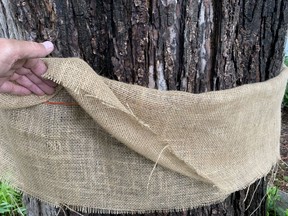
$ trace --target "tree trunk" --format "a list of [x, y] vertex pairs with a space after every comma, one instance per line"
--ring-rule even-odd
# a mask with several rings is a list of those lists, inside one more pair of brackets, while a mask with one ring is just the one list
[[[38, 41], [49, 40], [54, 42], [56, 49], [52, 56], [59, 57], [66, 57], [77, 56], [82, 58], [102, 75], [123, 82], [131, 83], [162, 90], [178, 90], [197, 93], [231, 88], [244, 84], [263, 81], [275, 76], [279, 73], [282, 63], [284, 41], [288, 19], [287, 0], [178, 0], [106, 0], [102, 1], [88, 0], [25, 0], [0, 0], [0, 37], [14, 38]], [[222, 203], [178, 213], [171, 210], [171, 215], [252, 215], [265, 215], [265, 180], [263, 179], [251, 185], [248, 191], [244, 190], [233, 193]], [[57, 215], [58, 210], [28, 196], [24, 197], [28, 215]], [[62, 209], [59, 215], [78, 215], [74, 212]], [[155, 215], [164, 215], [164, 213], [155, 213]]]

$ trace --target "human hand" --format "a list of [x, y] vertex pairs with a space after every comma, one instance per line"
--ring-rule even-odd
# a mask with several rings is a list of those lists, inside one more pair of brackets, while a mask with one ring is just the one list
[[43, 43], [39, 43], [27, 41], [22, 41], [11, 39], [6, 39], [0, 38], [0, 48], [1, 52], [0, 57], [0, 93], [8, 93], [18, 95], [24, 95], [35, 94], [40, 96], [47, 94], [53, 94], [57, 85], [53, 82], [48, 80], [43, 79], [41, 76], [47, 71], [47, 67], [43, 61], [39, 58], [45, 57], [53, 51], [54, 47], [52, 43], [47, 41]]

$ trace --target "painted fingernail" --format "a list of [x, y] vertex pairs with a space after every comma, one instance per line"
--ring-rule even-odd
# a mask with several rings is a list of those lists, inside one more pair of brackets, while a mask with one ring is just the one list
[[47, 50], [53, 50], [54, 48], [54, 47], [53, 43], [49, 41], [46, 41], [42, 43]]

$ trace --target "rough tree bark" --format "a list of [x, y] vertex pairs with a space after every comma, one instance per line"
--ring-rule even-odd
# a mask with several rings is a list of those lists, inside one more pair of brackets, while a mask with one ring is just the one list
[[[56, 49], [52, 56], [63, 57], [80, 56], [102, 75], [123, 82], [132, 83], [162, 90], [178, 90], [197, 93], [232, 88], [243, 84], [263, 81], [275, 76], [279, 73], [282, 62], [284, 40], [288, 18], [287, 0], [151, 0], [106, 0], [102, 1], [88, 0], [0, 0], [0, 37], [24, 39], [37, 41], [50, 40], [54, 42]], [[238, 191], [230, 196], [222, 203], [178, 213], [171, 211], [170, 215], [251, 215], [265, 215], [265, 202], [263, 198], [265, 194], [265, 180], [252, 184], [245, 199], [247, 190]], [[29, 215], [57, 215], [57, 209], [46, 205], [26, 195], [25, 200]], [[74, 215], [78, 215], [66, 209], [66, 215]], [[65, 215], [62, 211], [59, 215]], [[164, 215], [163, 212], [156, 215]]]

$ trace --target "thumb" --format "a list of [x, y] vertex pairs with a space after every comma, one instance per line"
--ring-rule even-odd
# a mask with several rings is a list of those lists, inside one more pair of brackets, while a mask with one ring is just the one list
[[51, 53], [54, 49], [54, 46], [52, 42], [48, 41], [42, 42], [44, 43], [39, 43], [28, 41], [16, 41], [15, 46], [15, 50], [17, 50], [19, 58], [20, 59], [37, 58], [41, 58], [46, 56]]
[[53, 43], [49, 41], [46, 41], [41, 44], [45, 47], [45, 48], [48, 53], [47, 55], [51, 53], [54, 49], [54, 47]]

